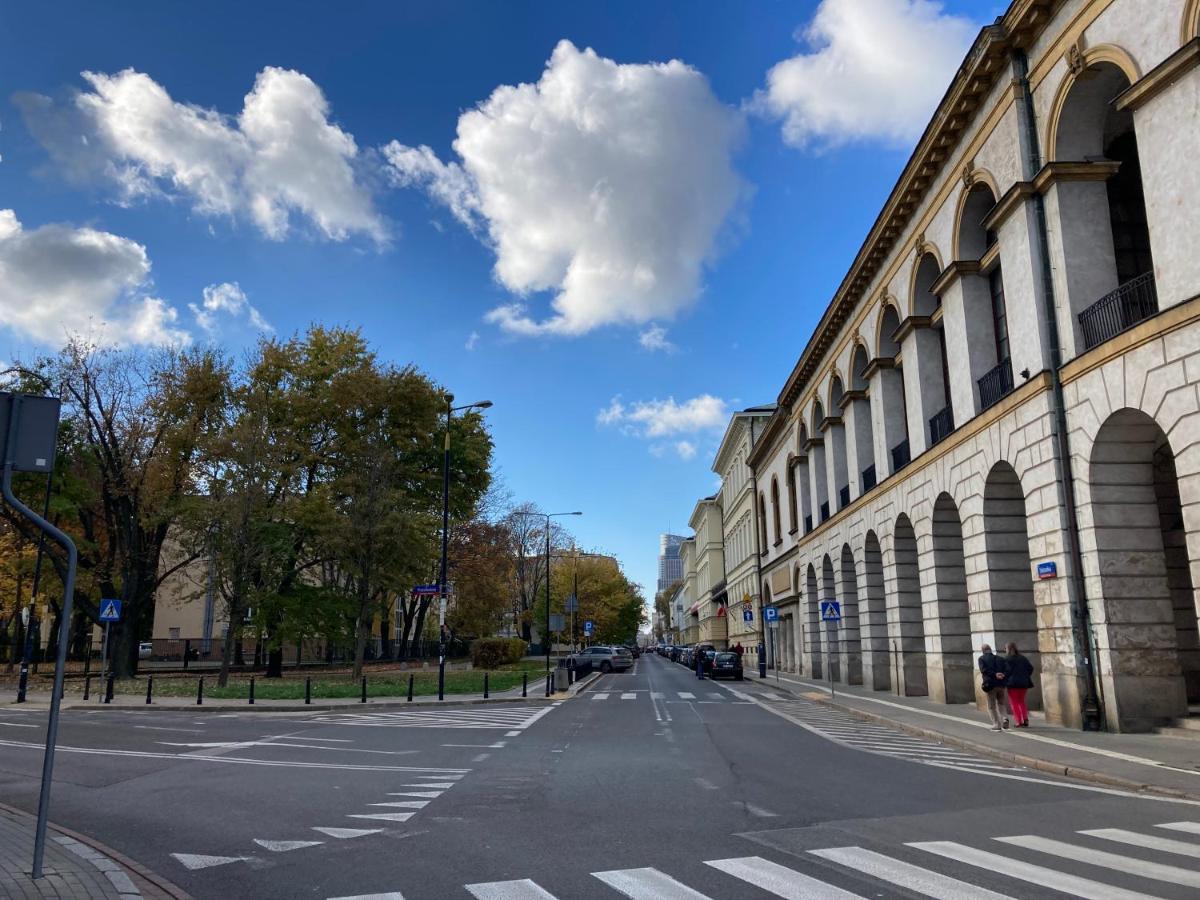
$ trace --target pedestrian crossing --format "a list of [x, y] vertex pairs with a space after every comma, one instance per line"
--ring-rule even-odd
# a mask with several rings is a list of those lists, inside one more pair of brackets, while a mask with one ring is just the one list
[[370, 727], [480, 729], [493, 729], [519, 731], [526, 729], [552, 710], [553, 706], [512, 705], [474, 706], [463, 705], [454, 707], [354, 713], [346, 712], [328, 712], [306, 719], [308, 723]]
[[999, 771], [1022, 771], [1017, 767], [1002, 763], [991, 757], [984, 757], [933, 740], [912, 735], [897, 728], [861, 719], [843, 711], [801, 698], [787, 698], [771, 704], [771, 708], [802, 727], [831, 741], [862, 751], [929, 765], [989, 773]]
[[[839, 900], [896, 895], [930, 897], [942, 900], [992, 900], [1052, 892], [1093, 900], [1152, 900], [1156, 898], [1195, 897], [1200, 879], [1200, 822], [1161, 823], [1140, 831], [1121, 828], [1081, 829], [1065, 841], [1035, 834], [986, 837], [984, 846], [946, 840], [909, 842], [882, 849], [854, 845], [809, 849], [780, 862], [757, 855], [703, 860], [704, 871], [694, 865], [668, 870], [648, 866], [590, 872], [597, 889], [587, 897], [624, 897], [634, 900], [711, 900], [728, 897], [797, 900]], [[463, 884], [464, 894], [479, 900], [558, 900], [563, 896], [530, 878]], [[1174, 864], [1129, 854], [1147, 852], [1173, 858]], [[403, 900], [401, 893], [369, 895]], [[1190, 839], [1168, 836], [1164, 832], [1194, 836]], [[1107, 849], [1119, 844], [1122, 852]]]
[[754, 699], [749, 695], [735, 690], [719, 691], [707, 691], [698, 689], [694, 691], [658, 691], [637, 689], [632, 691], [592, 690], [585, 695], [593, 702], [600, 702], [612, 700], [621, 701], [650, 700], [671, 702], [678, 701], [709, 703], [749, 703]]

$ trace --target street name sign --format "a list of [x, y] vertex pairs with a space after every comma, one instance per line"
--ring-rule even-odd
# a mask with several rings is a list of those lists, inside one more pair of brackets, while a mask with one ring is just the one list
[[99, 617], [99, 622], [115, 622], [120, 621], [121, 617], [122, 601], [119, 599], [102, 599], [100, 604]]
[[413, 595], [426, 596], [433, 595], [437, 595], [441, 593], [440, 586], [435, 584], [433, 585], [421, 585], [415, 586], [412, 590]]
[[1046, 562], [1042, 562], [1037, 565], [1037, 575], [1040, 580], [1057, 578], [1057, 564], [1053, 561]]
[[778, 608], [774, 606], [767, 606], [763, 608], [763, 617], [766, 622], [771, 623], [778, 621], [779, 613]]
[[834, 600], [825, 600], [820, 602], [820, 612], [822, 621], [831, 621], [836, 622], [841, 620], [840, 603]]

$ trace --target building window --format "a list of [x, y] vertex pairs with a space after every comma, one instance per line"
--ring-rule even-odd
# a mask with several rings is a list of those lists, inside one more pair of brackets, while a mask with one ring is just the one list
[[997, 265], [989, 276], [989, 283], [997, 358], [999, 362], [1010, 359], [1010, 350], [1002, 272], [1001, 266]]
[[178, 641], [181, 636], [181, 632], [180, 627], [169, 627], [169, 639], [173, 641]]
[[775, 540], [777, 546], [782, 540], [780, 505], [779, 491], [777, 479], [773, 476], [771, 487], [772, 512]]
[[795, 468], [796, 464], [794, 460], [789, 460], [787, 475], [787, 480], [789, 511], [789, 521], [791, 533], [795, 533], [798, 527], [797, 493]]

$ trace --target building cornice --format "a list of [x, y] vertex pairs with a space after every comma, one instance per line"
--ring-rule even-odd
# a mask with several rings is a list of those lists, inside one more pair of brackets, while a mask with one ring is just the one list
[[778, 396], [781, 409], [793, 405], [819, 368], [845, 322], [862, 301], [873, 280], [895, 250], [899, 241], [975, 116], [998, 80], [1004, 75], [1006, 59], [1013, 50], [1028, 48], [1065, 0], [1015, 0], [1000, 19], [980, 32], [955, 76], [880, 213]]
[[1200, 36], [1189, 41], [1165, 60], [1114, 99], [1115, 109], [1135, 111], [1148, 103], [1192, 69], [1200, 65]]
[[925, 316], [909, 316], [900, 324], [892, 336], [892, 340], [897, 344], [901, 344], [905, 338], [918, 329], [929, 328], [932, 323], [931, 317]]

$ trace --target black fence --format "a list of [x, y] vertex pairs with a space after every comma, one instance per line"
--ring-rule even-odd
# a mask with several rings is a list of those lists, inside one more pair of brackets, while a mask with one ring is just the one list
[[931, 445], [935, 445], [946, 438], [954, 430], [953, 413], [950, 406], [946, 406], [929, 419]]
[[1156, 284], [1153, 273], [1149, 272], [1128, 281], [1078, 314], [1085, 349], [1089, 350], [1158, 312]]
[[850, 503], [850, 488], [848, 484], [840, 487], [839, 490], [839, 510], [846, 508]]
[[862, 492], [865, 493], [875, 487], [877, 483], [876, 465], [872, 464], [862, 471], [861, 476]]
[[985, 410], [994, 405], [1005, 396], [1012, 392], [1014, 388], [1011, 362], [1009, 358], [1005, 358], [996, 366], [977, 381], [979, 390], [981, 410]]
[[906, 466], [911, 462], [910, 446], [908, 438], [906, 438], [891, 449], [892, 465], [893, 472], [897, 472]]

